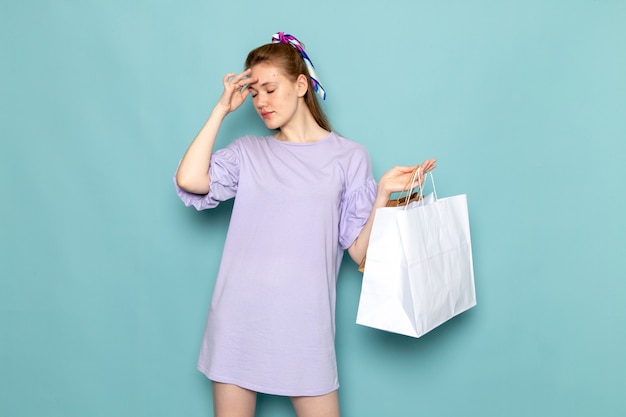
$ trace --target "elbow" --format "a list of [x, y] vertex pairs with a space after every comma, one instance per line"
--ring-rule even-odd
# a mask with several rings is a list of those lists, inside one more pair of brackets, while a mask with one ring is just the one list
[[177, 186], [183, 190], [191, 193], [198, 194], [207, 194], [209, 191], [210, 185], [210, 180], [208, 176], [205, 180], [198, 180], [198, 179], [188, 175], [185, 175], [179, 171], [178, 171], [175, 178]]

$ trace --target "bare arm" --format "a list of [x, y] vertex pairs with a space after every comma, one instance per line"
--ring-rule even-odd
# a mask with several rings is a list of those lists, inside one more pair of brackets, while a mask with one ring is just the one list
[[[368, 219], [357, 238], [347, 250], [352, 259], [358, 264], [362, 261], [366, 254], [376, 210], [381, 207], [385, 207], [392, 193], [403, 191], [404, 187], [411, 182], [413, 171], [418, 166], [399, 166], [391, 169], [382, 176], [378, 183], [377, 193], [373, 207]], [[436, 167], [436, 159], [432, 159], [422, 162], [419, 181], [423, 182], [425, 173], [429, 172]]]
[[208, 194], [210, 185], [209, 166], [214, 144], [221, 124], [225, 117], [240, 106], [249, 94], [249, 90], [243, 86], [250, 82], [249, 75], [250, 71], [248, 70], [240, 74], [229, 73], [223, 79], [224, 91], [218, 102], [211, 113], [208, 119], [188, 148], [182, 159], [176, 174], [176, 181], [179, 187], [189, 192], [197, 194]]

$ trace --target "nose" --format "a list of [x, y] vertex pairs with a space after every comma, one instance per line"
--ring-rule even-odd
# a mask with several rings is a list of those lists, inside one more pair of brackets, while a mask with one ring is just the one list
[[258, 93], [254, 99], [255, 104], [257, 108], [261, 110], [266, 105], [264, 96], [260, 93]]

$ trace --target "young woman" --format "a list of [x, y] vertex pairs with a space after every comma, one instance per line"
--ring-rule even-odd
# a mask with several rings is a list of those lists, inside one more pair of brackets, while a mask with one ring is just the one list
[[[178, 168], [175, 179], [177, 191], [184, 203], [199, 210], [215, 207], [222, 201], [236, 197], [213, 296], [197, 368], [212, 381], [215, 417], [254, 416], [257, 392], [291, 397], [297, 417], [339, 416], [337, 367], [334, 342], [336, 281], [345, 249], [357, 264], [364, 258], [376, 209], [384, 206], [393, 192], [401, 191], [411, 179], [414, 166], [396, 167], [385, 173], [377, 184], [373, 178], [369, 156], [364, 147], [333, 132], [314, 94], [326, 95], [299, 40], [282, 32], [274, 35], [272, 42], [249, 52], [242, 74], [229, 73], [223, 79], [224, 91], [205, 124], [187, 150]], [[216, 151], [212, 148], [224, 117], [240, 107], [249, 95], [264, 124], [276, 133], [267, 137], [245, 136]], [[435, 160], [427, 160], [420, 166], [422, 174], [435, 168]]]

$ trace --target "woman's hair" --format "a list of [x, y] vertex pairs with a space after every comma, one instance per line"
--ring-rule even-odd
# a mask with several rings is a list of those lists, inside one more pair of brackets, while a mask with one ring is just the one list
[[312, 115], [319, 126], [328, 131], [332, 130], [330, 124], [317, 99], [317, 95], [313, 87], [308, 69], [302, 56], [296, 48], [288, 44], [282, 43], [271, 43], [259, 47], [253, 50], [249, 53], [245, 62], [245, 69], [248, 69], [260, 63], [270, 63], [283, 69], [287, 77], [294, 82], [300, 74], [304, 74], [308, 82], [308, 89], [304, 96], [305, 102]]

